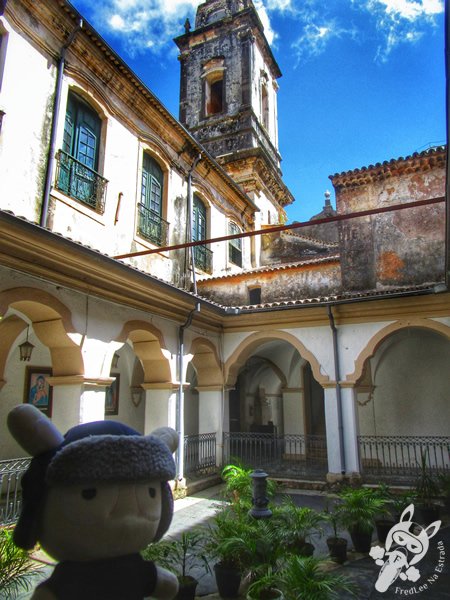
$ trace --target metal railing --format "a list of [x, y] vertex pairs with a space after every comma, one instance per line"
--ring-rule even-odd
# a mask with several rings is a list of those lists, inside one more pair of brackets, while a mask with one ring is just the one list
[[209, 274], [212, 273], [212, 260], [213, 252], [205, 246], [201, 245], [197, 246], [193, 246], [194, 253], [195, 267]]
[[215, 472], [217, 468], [216, 451], [216, 433], [207, 433], [205, 434], [189, 435], [185, 436], [184, 443], [184, 449], [185, 471], [186, 475], [199, 474], [207, 474]]
[[30, 458], [15, 459], [0, 461], [0, 525], [8, 525], [16, 522], [20, 512], [21, 506], [21, 491], [20, 480], [30, 463]]
[[264, 468], [270, 476], [303, 477], [321, 478], [327, 473], [328, 467], [326, 437], [315, 435], [301, 435], [289, 434], [281, 435], [268, 433], [224, 432], [223, 459], [224, 465], [237, 459], [248, 467], [257, 468]]
[[408, 482], [414, 479], [420, 472], [423, 455], [426, 459], [426, 463], [432, 474], [450, 473], [450, 437], [444, 436], [358, 436], [362, 474], [366, 480], [374, 477], [378, 479], [383, 478]]
[[95, 171], [82, 163], [64, 151], [59, 150], [57, 154], [56, 188], [70, 197], [79, 201], [93, 209], [99, 214], [103, 214], [105, 207], [105, 203], [106, 189], [108, 181]]
[[138, 203], [138, 234], [156, 245], [163, 246], [167, 245], [168, 241], [168, 233], [169, 223], [162, 218], [159, 214], [151, 210], [142, 203]]

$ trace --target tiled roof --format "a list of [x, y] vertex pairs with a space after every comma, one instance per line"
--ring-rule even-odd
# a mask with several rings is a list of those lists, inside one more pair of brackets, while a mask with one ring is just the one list
[[206, 277], [198, 279], [198, 283], [205, 282], [216, 281], [261, 274], [262, 273], [271, 273], [290, 270], [304, 266], [327, 263], [325, 262], [337, 262], [340, 258], [340, 254], [338, 253], [337, 253], [323, 257], [315, 258], [309, 258], [291, 263], [269, 265], [253, 269], [240, 271], [226, 274], [220, 276]]
[[385, 290], [370, 290], [359, 292], [333, 294], [301, 299], [261, 303], [253, 305], [242, 305], [230, 307], [222, 307], [228, 310], [233, 309], [240, 312], [250, 312], [260, 310], [272, 310], [291, 307], [324, 306], [330, 304], [348, 303], [354, 301], [384, 299], [388, 297], [398, 297], [410, 295], [416, 295], [422, 292], [429, 291], [436, 283], [429, 283], [424, 285], [397, 287]]
[[437, 146], [421, 152], [416, 152], [411, 155], [405, 157], [401, 157], [373, 165], [331, 175], [329, 177], [335, 188], [361, 185], [367, 183], [395, 175], [411, 172], [415, 172], [428, 169], [439, 164], [445, 167], [446, 153], [446, 146]]

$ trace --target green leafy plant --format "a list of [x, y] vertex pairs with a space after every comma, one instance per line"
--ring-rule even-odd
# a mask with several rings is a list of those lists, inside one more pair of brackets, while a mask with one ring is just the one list
[[[233, 505], [237, 506], [242, 505], [244, 509], [250, 508], [252, 502], [253, 490], [253, 484], [251, 476], [253, 469], [244, 467], [241, 463], [226, 465], [223, 469], [221, 475], [225, 483], [225, 496]], [[273, 497], [277, 488], [276, 482], [269, 479], [267, 481], [267, 496], [269, 499]]]
[[392, 493], [389, 502], [391, 509], [393, 514], [394, 520], [398, 521], [401, 514], [404, 510], [410, 504], [415, 502], [417, 498], [416, 492], [413, 490], [407, 490], [398, 494]]
[[282, 542], [288, 550], [303, 553], [305, 550], [306, 545], [311, 543], [311, 536], [315, 533], [322, 533], [321, 524], [323, 520], [323, 515], [315, 510], [308, 507], [298, 507], [291, 497], [287, 496], [283, 500], [280, 506], [274, 512], [273, 519], [277, 524], [277, 532]]
[[206, 574], [210, 572], [206, 551], [206, 543], [205, 532], [199, 529], [183, 532], [179, 539], [173, 539], [167, 538], [157, 543], [150, 544], [142, 553], [144, 559], [153, 561], [177, 575], [178, 579], [182, 583], [189, 578], [193, 577], [198, 580]]
[[13, 599], [22, 590], [30, 590], [32, 583], [32, 579], [37, 575], [41, 568], [40, 565], [32, 561], [28, 552], [17, 547], [14, 543], [12, 537], [12, 530], [5, 528], [0, 528], [0, 598]]
[[284, 596], [279, 588], [281, 584], [279, 572], [275, 571], [271, 566], [266, 566], [265, 572], [259, 574], [258, 578], [249, 585], [247, 592], [247, 600], [273, 600], [277, 598], [284, 598]]
[[341, 501], [340, 509], [339, 509], [343, 524], [351, 531], [356, 530], [367, 533], [373, 531], [374, 520], [377, 515], [381, 514], [387, 510], [387, 499], [381, 498], [373, 489], [360, 487], [361, 488], [347, 488], [340, 492], [339, 496]]
[[313, 557], [303, 557], [295, 555], [291, 555], [287, 560], [286, 564], [283, 570], [279, 575], [279, 583], [286, 600], [296, 600], [303, 598], [310, 600], [332, 600], [340, 597], [341, 592], [346, 592], [352, 595], [356, 595], [356, 588], [346, 577], [326, 568], [327, 562]]

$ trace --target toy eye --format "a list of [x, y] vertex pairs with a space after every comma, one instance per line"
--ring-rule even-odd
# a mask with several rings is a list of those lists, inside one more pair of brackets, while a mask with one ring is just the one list
[[155, 498], [156, 492], [155, 488], [151, 487], [149, 487], [148, 490], [149, 494], [151, 498]]
[[81, 491], [82, 498], [86, 500], [90, 500], [96, 497], [97, 493], [97, 490], [94, 488], [86, 488]]

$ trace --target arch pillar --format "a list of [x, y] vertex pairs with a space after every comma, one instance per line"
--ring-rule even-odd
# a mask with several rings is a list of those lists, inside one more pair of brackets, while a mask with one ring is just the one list
[[53, 387], [52, 414], [52, 420], [58, 429], [63, 433], [72, 427], [79, 424], [95, 421], [104, 420], [105, 410], [105, 397], [106, 389], [114, 381], [114, 377], [104, 378], [86, 378], [82, 376], [76, 376], [49, 377], [48, 382]]
[[305, 435], [305, 421], [304, 392], [303, 386], [296, 388], [282, 388], [283, 414], [284, 433], [287, 435], [292, 434], [301, 435]]
[[[339, 433], [338, 400], [336, 386], [331, 384], [324, 386], [325, 414], [328, 464], [328, 471], [327, 480], [334, 481], [347, 477], [359, 476], [360, 471], [359, 460], [357, 413], [355, 403], [355, 390], [353, 385], [341, 384], [341, 398], [342, 438], [343, 448], [341, 453], [341, 441]], [[342, 453], [344, 458], [342, 462]]]
[[144, 428], [144, 434], [148, 435], [154, 430], [159, 427], [164, 427], [169, 426], [176, 429], [176, 410], [178, 386], [175, 386], [170, 383], [165, 384], [143, 383], [140, 385], [145, 391]]
[[200, 386], [196, 388], [199, 394], [199, 434], [206, 433], [216, 433], [216, 465], [220, 467], [222, 463], [223, 447], [223, 386]]

